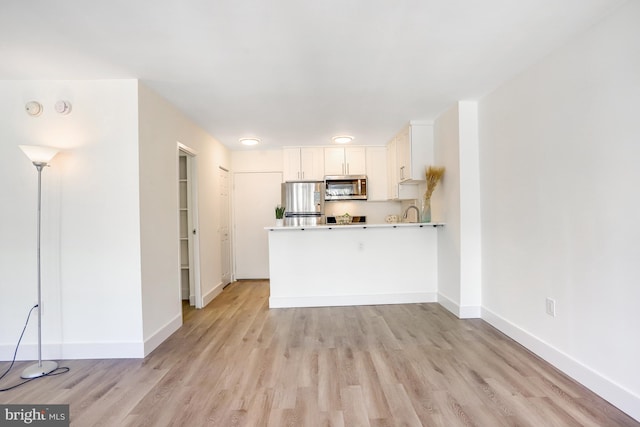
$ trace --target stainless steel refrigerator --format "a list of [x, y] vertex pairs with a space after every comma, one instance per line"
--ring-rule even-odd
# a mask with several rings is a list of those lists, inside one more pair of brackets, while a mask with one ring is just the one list
[[313, 225], [324, 224], [324, 192], [325, 190], [323, 181], [301, 181], [299, 182], [287, 182], [282, 184], [282, 204], [285, 208], [285, 219], [284, 224], [290, 226]]

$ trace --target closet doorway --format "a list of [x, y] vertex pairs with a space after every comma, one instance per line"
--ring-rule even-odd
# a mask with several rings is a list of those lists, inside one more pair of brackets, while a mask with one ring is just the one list
[[178, 143], [178, 177], [179, 199], [179, 230], [180, 264], [180, 294], [183, 301], [188, 301], [190, 306], [197, 308], [202, 308], [203, 304], [201, 293], [199, 255], [197, 208], [197, 155], [195, 151], [182, 144]]

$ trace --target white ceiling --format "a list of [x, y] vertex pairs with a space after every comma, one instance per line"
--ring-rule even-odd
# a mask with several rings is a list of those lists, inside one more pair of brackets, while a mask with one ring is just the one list
[[238, 138], [250, 136], [261, 137], [263, 149], [286, 145], [327, 145], [335, 134], [354, 134], [356, 144], [383, 144], [409, 120], [432, 119], [459, 99], [477, 99], [584, 30], [621, 4], [624, 0], [171, 0], [112, 0], [100, 2], [87, 0], [3, 0], [0, 10], [0, 79], [75, 79], [138, 78], [174, 104], [207, 131], [231, 149], [239, 149]]

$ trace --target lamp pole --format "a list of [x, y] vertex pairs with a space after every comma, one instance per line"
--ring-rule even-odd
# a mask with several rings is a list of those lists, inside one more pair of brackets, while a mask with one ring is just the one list
[[38, 318], [38, 363], [25, 368], [21, 375], [24, 379], [36, 378], [47, 375], [58, 368], [58, 363], [54, 361], [42, 361], [42, 328], [41, 273], [41, 259], [40, 255], [41, 251], [41, 184], [42, 169], [49, 163], [41, 161], [32, 161], [38, 172], [38, 186], [37, 219], [37, 296]]

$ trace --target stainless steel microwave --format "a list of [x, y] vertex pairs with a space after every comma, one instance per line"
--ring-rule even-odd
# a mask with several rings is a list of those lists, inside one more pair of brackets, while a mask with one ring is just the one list
[[325, 200], [367, 200], [367, 179], [366, 175], [342, 175], [338, 176], [325, 176]]

